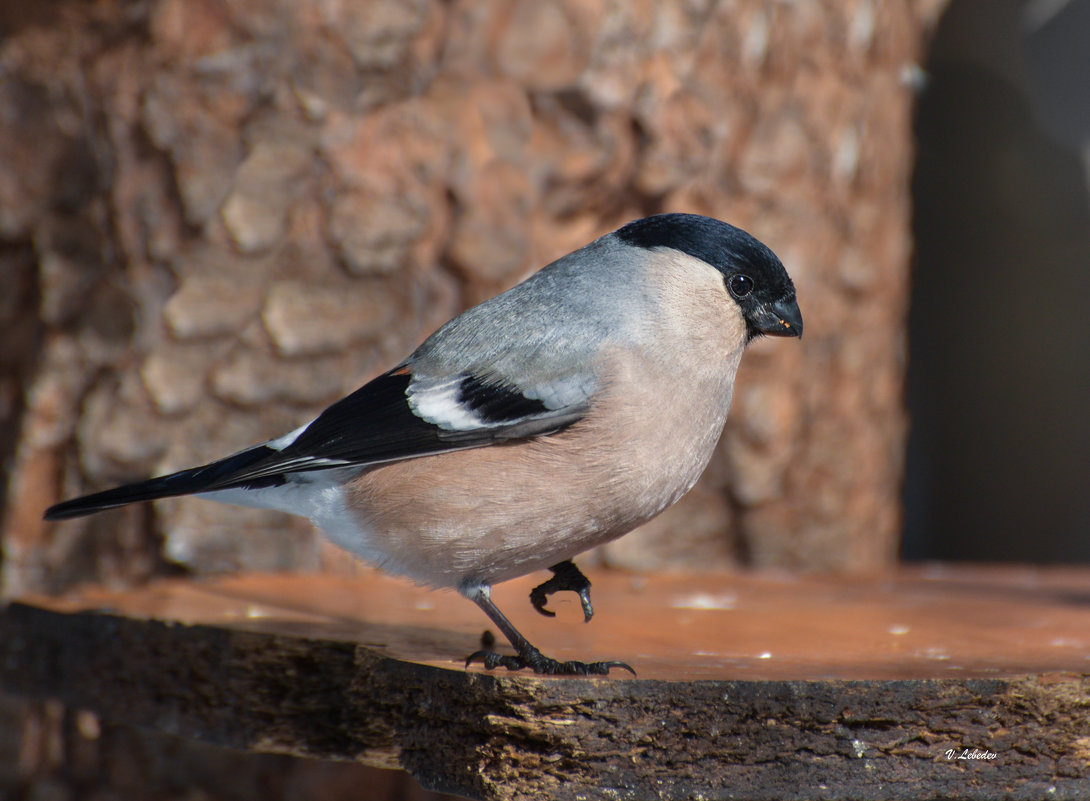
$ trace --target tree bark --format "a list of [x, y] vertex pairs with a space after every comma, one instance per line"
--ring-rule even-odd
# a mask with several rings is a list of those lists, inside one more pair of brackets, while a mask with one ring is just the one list
[[[460, 659], [476, 645], [482, 619], [469, 604], [375, 575], [364, 582], [314, 577], [248, 577], [210, 584], [166, 583], [127, 593], [102, 592], [13, 604], [0, 616], [0, 682], [8, 692], [55, 698], [104, 718], [240, 749], [403, 767], [427, 787], [483, 799], [670, 799], [699, 797], [887, 799], [1085, 797], [1090, 791], [1090, 682], [1085, 669], [1090, 613], [1082, 590], [1090, 581], [1087, 570], [963, 569], [944, 572], [908, 571], [865, 579], [719, 576], [639, 579], [615, 574], [593, 575], [599, 613], [583, 630], [577, 602], [556, 599], [562, 619], [528, 626], [531, 637], [545, 652], [570, 656], [573, 644], [633, 663], [640, 678], [555, 679], [464, 669]], [[526, 596], [533, 581], [524, 581], [496, 598], [518, 620], [532, 616]]]

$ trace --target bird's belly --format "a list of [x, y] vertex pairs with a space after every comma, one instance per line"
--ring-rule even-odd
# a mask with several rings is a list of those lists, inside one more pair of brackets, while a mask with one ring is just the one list
[[700, 430], [700, 436], [685, 436], [661, 421], [603, 432], [595, 430], [596, 420], [591, 416], [559, 434], [519, 442], [425, 457], [379, 467], [365, 473], [344, 487], [346, 503], [356, 511], [357, 531], [348, 538], [329, 532], [334, 541], [386, 570], [435, 586], [455, 586], [467, 580], [494, 583], [542, 569], [620, 536], [654, 517], [692, 487], [710, 458], [725, 419], [725, 408], [709, 412], [712, 418], [686, 430]]

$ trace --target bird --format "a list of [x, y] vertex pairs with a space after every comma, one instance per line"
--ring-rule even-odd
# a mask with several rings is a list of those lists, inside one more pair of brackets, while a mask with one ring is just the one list
[[761, 336], [802, 337], [803, 323], [792, 280], [773, 251], [739, 227], [698, 214], [665, 213], [634, 220], [549, 264], [510, 289], [464, 311], [426, 338], [409, 356], [291, 432], [211, 463], [61, 502], [45, 510], [45, 520], [64, 520], [136, 502], [186, 495], [239, 505], [279, 510], [308, 518], [329, 540], [372, 566], [434, 588], [453, 588], [480, 608], [511, 644], [514, 655], [493, 651], [490, 636], [465, 662], [552, 675], [606, 675], [615, 668], [636, 672], [622, 661], [558, 661], [535, 648], [493, 602], [490, 589], [497, 583], [549, 568], [554, 575], [531, 592], [532, 606], [546, 616], [549, 596], [564, 590], [578, 594], [586, 622], [593, 616], [589, 582], [572, 560], [592, 547], [614, 540], [655, 517], [692, 488], [713, 455], [727, 417], [738, 367], [747, 344]]

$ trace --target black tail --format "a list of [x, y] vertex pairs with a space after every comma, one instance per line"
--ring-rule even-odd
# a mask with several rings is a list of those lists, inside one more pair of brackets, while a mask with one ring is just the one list
[[230, 478], [250, 466], [279, 453], [263, 444], [206, 465], [76, 498], [51, 506], [44, 514], [44, 520], [63, 520], [87, 515], [132, 503], [185, 495], [243, 485], [250, 487], [271, 486], [284, 483], [283, 476], [276, 475], [232, 485]]

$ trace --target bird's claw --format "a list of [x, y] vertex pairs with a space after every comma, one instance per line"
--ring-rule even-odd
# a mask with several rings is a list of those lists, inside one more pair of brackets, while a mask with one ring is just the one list
[[[475, 662], [481, 663], [485, 669], [491, 670], [502, 667], [510, 671], [517, 671], [529, 668], [535, 673], [543, 675], [569, 676], [608, 675], [613, 668], [626, 670], [635, 676], [633, 668], [624, 662], [616, 661], [587, 662], [573, 661], [562, 662], [545, 656], [522, 636], [493, 604], [487, 592], [483, 592], [479, 590], [469, 595], [500, 628], [516, 651], [516, 655], [502, 655], [492, 650], [495, 639], [487, 630], [482, 637], [480, 649], [466, 658], [466, 667]], [[531, 591], [530, 600], [536, 610], [546, 616], [552, 617], [556, 614], [546, 607], [550, 594], [561, 591], [572, 591], [578, 593], [586, 622], [595, 614], [590, 599], [590, 582], [569, 559], [550, 567], [554, 575]]]
[[525, 654], [513, 655], [503, 655], [490, 650], [479, 650], [466, 658], [466, 667], [478, 660], [488, 671], [502, 666], [511, 672], [529, 668], [536, 674], [566, 676], [609, 675], [611, 668], [625, 669], [635, 676], [635, 671], [628, 664], [618, 661], [604, 661], [587, 663], [578, 661], [570, 661], [562, 662], [545, 656], [535, 648]]
[[585, 577], [574, 563], [570, 561], [564, 561], [549, 568], [555, 574], [551, 578], [534, 588], [530, 594], [531, 603], [538, 612], [549, 617], [555, 617], [555, 612], [546, 608], [549, 595], [561, 591], [572, 591], [578, 594], [586, 622], [590, 621], [594, 613], [590, 598], [590, 581]]

